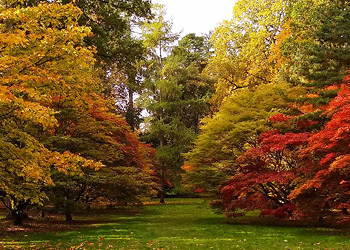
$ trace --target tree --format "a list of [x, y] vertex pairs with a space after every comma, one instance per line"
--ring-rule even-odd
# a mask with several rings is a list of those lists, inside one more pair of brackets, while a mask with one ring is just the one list
[[316, 87], [316, 91], [324, 86], [339, 83], [345, 75], [350, 63], [349, 49], [348, 39], [350, 34], [347, 28], [349, 25], [349, 5], [346, 1], [338, 0], [334, 1], [324, 0], [307, 0], [303, 1], [297, 1], [292, 4], [290, 19], [285, 27], [288, 34], [282, 39], [281, 46], [281, 53], [287, 63], [285, 68], [282, 72], [286, 73], [289, 82], [296, 84], [303, 84]]
[[[89, 27], [94, 35], [84, 38], [86, 46], [94, 46], [96, 49], [95, 57], [99, 68], [103, 69], [100, 73], [100, 78], [103, 79], [104, 95], [109, 98], [114, 98], [117, 105], [111, 109], [125, 116], [133, 130], [138, 129], [142, 119], [140, 117], [141, 109], [134, 105], [135, 96], [140, 95], [142, 86], [142, 78], [139, 71], [138, 62], [144, 59], [145, 53], [145, 49], [142, 42], [139, 38], [138, 30], [140, 29], [140, 23], [144, 22], [152, 17], [150, 0], [105, 0], [101, 1], [97, 0], [63, 0], [62, 4], [72, 3], [83, 11], [78, 21], [80, 25]], [[7, 7], [13, 7], [20, 6], [25, 7], [32, 6], [36, 6], [41, 3], [54, 2], [46, 0], [8, 0], [6, 3]]]
[[[142, 89], [142, 76], [140, 75], [139, 62], [143, 60], [146, 52], [143, 43], [139, 37], [138, 31], [142, 23], [148, 20], [152, 17], [150, 0], [136, 0], [132, 1], [124, 0], [106, 0], [102, 1], [96, 0], [87, 1], [83, 0], [74, 1], [77, 6], [82, 10], [83, 14], [79, 20], [80, 25], [89, 26], [94, 35], [85, 39], [87, 46], [95, 46], [97, 49], [96, 57], [103, 69], [102, 78], [104, 78], [104, 94], [109, 98], [114, 98], [119, 105], [115, 107], [111, 107], [112, 111], [116, 111], [125, 116], [127, 121], [133, 130], [137, 130], [142, 120], [140, 116], [142, 109], [135, 105], [135, 96], [141, 95]], [[73, 0], [64, 0], [63, 3], [69, 3]], [[122, 101], [124, 105], [120, 105]]]
[[299, 183], [301, 175], [299, 172], [298, 150], [306, 144], [310, 134], [308, 133], [289, 133], [281, 134], [277, 131], [269, 131], [260, 135], [256, 146], [249, 149], [236, 160], [238, 167], [237, 172], [232, 179], [223, 185], [221, 192], [225, 209], [231, 216], [235, 216], [235, 213], [238, 209], [249, 210], [261, 209], [261, 215], [273, 215], [279, 217], [290, 216], [295, 208], [295, 206], [288, 197]]
[[147, 109], [150, 114], [149, 121], [149, 129], [145, 131], [145, 136], [146, 140], [152, 142], [157, 149], [158, 168], [155, 170], [160, 179], [161, 192], [160, 190], [161, 202], [164, 202], [165, 191], [168, 180], [175, 185], [180, 185], [183, 160], [182, 153], [188, 151], [191, 144], [196, 136], [200, 119], [206, 115], [209, 111], [209, 97], [212, 90], [212, 83], [210, 78], [204, 76], [202, 72], [210, 56], [210, 46], [204, 37], [198, 37], [193, 34], [187, 35], [178, 42], [178, 45], [171, 48], [171, 44], [177, 39], [177, 35], [169, 33], [171, 29], [171, 24], [163, 20], [164, 11], [158, 8], [159, 16], [154, 23], [146, 24], [144, 28], [145, 36], [145, 43], [149, 48], [150, 59], [148, 63], [148, 78], [146, 78], [147, 94], [146, 100], [148, 101]]
[[[79, 18], [79, 25], [89, 27], [95, 36], [84, 38], [88, 46], [94, 45], [97, 49], [97, 53], [98, 61], [105, 63], [109, 65], [117, 63], [121, 70], [125, 67], [132, 68], [133, 61], [131, 54], [135, 53], [139, 53], [140, 43], [132, 37], [133, 26], [137, 26], [140, 21], [151, 17], [151, 2], [148, 0], [136, 0], [132, 1], [124, 0], [105, 0], [101, 1], [93, 0], [86, 1], [78, 0], [63, 0], [62, 4], [74, 3], [82, 12]], [[41, 3], [56, 2], [45, 0], [4, 0], [2, 4], [5, 8], [26, 7], [30, 7], [37, 6]], [[134, 53], [131, 48], [135, 49]]]
[[[331, 171], [330, 165], [337, 157], [335, 148], [323, 156], [323, 152], [327, 152], [333, 134], [344, 126], [344, 124], [333, 122], [333, 112], [343, 108], [341, 105], [334, 109], [334, 103], [341, 98], [343, 90], [337, 95], [339, 84], [348, 80], [342, 80], [349, 67], [349, 48], [347, 40], [349, 33], [347, 28], [349, 20], [349, 4], [345, 1], [318, 1], [298, 1], [293, 4], [289, 22], [284, 28], [284, 35], [280, 37], [279, 49], [284, 62], [282, 73], [285, 79], [293, 84], [301, 84], [308, 87], [308, 94], [299, 100], [298, 108], [304, 112], [303, 117], [309, 117], [319, 125], [313, 129], [314, 134], [310, 139], [307, 149], [299, 151], [303, 157], [300, 162], [301, 170], [304, 174], [303, 184], [293, 191], [290, 197], [298, 204], [300, 214], [308, 216], [317, 216], [321, 222], [323, 217], [333, 215], [331, 211], [335, 211], [339, 208], [341, 199], [346, 200], [346, 189], [337, 188], [342, 180], [337, 184], [336, 176], [343, 178], [337, 173]], [[342, 209], [346, 211], [346, 201]]]
[[[266, 119], [277, 110], [273, 109], [287, 108], [286, 99], [282, 100], [284, 94], [278, 95], [277, 85], [282, 84], [281, 92], [287, 91], [290, 86], [284, 85], [285, 81], [279, 82], [276, 76], [278, 65], [271, 59], [272, 49], [277, 42], [276, 37], [281, 31], [289, 11], [288, 1], [283, 0], [277, 1], [262, 0], [258, 1], [241, 0], [235, 5], [233, 18], [229, 21], [224, 21], [214, 32], [211, 39], [214, 51], [205, 70], [206, 73], [216, 80], [215, 87], [215, 93], [211, 99], [212, 109], [216, 114], [203, 120], [202, 133], [196, 142], [195, 147], [187, 156], [188, 162], [184, 167], [190, 170], [187, 175], [189, 181], [208, 191], [218, 193], [220, 184], [235, 173], [235, 159], [246, 150], [245, 146], [248, 142], [253, 144], [257, 136], [266, 129]], [[256, 87], [265, 83], [267, 87]], [[261, 101], [265, 105], [260, 105], [257, 101]], [[242, 88], [248, 88], [247, 90], [241, 91]], [[212, 181], [204, 181], [208, 179]]]
[[201, 133], [195, 143], [195, 147], [190, 152], [186, 154], [187, 163], [184, 165], [187, 170], [187, 182], [191, 183], [194, 188], [200, 188], [215, 194], [219, 194], [220, 187], [223, 182], [227, 181], [236, 173], [237, 169], [236, 161], [239, 156], [244, 153], [247, 148], [255, 146], [257, 136], [268, 129], [268, 124], [267, 119], [271, 116], [282, 111], [288, 111], [288, 103], [285, 101], [290, 97], [302, 93], [302, 89], [290, 89], [290, 85], [278, 85], [268, 84], [249, 89], [243, 89], [237, 90], [221, 105], [220, 110], [211, 117], [207, 117], [202, 120]]
[[[1, 115], [0, 121], [2, 125], [0, 138], [2, 146], [0, 155], [1, 163], [0, 180], [1, 198], [11, 212], [16, 224], [21, 224], [25, 208], [30, 204], [40, 204], [45, 197], [43, 187], [53, 184], [50, 172], [51, 166], [64, 173], [70, 171], [79, 174], [81, 169], [90, 166], [95, 169], [100, 165], [68, 152], [60, 153], [48, 150], [40, 141], [40, 136], [46, 133], [51, 134], [58, 124], [50, 104], [52, 96], [60, 96], [56, 94], [70, 92], [78, 97], [81, 89], [90, 87], [93, 80], [91, 73], [91, 67], [94, 61], [91, 49], [80, 46], [84, 38], [91, 34], [89, 29], [76, 24], [81, 12], [72, 5], [44, 4], [36, 7], [17, 9], [1, 8], [0, 27], [1, 32], [0, 39], [2, 44], [0, 62], [1, 82]], [[7, 1], [0, 4], [6, 7]]]
[[304, 164], [303, 171], [306, 176], [303, 185], [300, 185], [291, 195], [298, 205], [302, 214], [306, 216], [318, 216], [321, 221], [323, 217], [332, 215], [332, 211], [341, 210], [346, 214], [350, 203], [348, 178], [349, 174], [348, 164], [349, 158], [349, 152], [348, 147], [350, 138], [348, 132], [349, 123], [348, 119], [349, 105], [349, 78], [348, 76], [343, 79], [343, 84], [341, 90], [335, 99], [331, 101], [323, 115], [330, 117], [330, 121], [325, 125], [325, 127], [313, 135], [310, 139], [307, 147], [299, 152], [303, 157]]
[[[120, 204], [135, 203], [140, 204], [146, 199], [153, 195], [154, 184], [151, 178], [151, 167], [153, 163], [154, 153], [149, 146], [139, 142], [136, 134], [131, 131], [129, 126], [124, 119], [110, 112], [105, 101], [95, 94], [84, 100], [89, 103], [85, 109], [78, 109], [70, 103], [69, 99], [63, 99], [64, 103], [60, 108], [60, 114], [56, 116], [60, 123], [60, 127], [56, 131], [55, 135], [48, 135], [44, 141], [46, 146], [52, 150], [59, 151], [67, 150], [93, 160], [102, 162], [105, 166], [97, 172], [85, 170], [84, 175], [78, 176], [67, 176], [56, 172], [53, 176], [55, 187], [48, 190], [52, 201], [57, 204], [56, 209], [66, 214], [67, 218], [71, 219], [70, 213], [77, 207], [78, 203], [84, 201], [87, 203], [95, 201], [102, 201], [114, 204]], [[58, 103], [53, 103], [56, 108]]]
[[141, 27], [142, 29], [142, 34], [144, 45], [148, 50], [148, 55], [155, 67], [162, 68], [163, 59], [166, 55], [166, 53], [170, 51], [172, 44], [178, 39], [179, 35], [171, 32], [172, 26], [172, 22], [169, 20], [165, 20], [166, 13], [163, 5], [155, 4], [153, 8], [154, 15], [152, 21], [144, 22]]
[[231, 20], [223, 22], [213, 33], [212, 40], [214, 51], [214, 56], [210, 59], [209, 64], [206, 70], [217, 79], [216, 88], [216, 92], [213, 98], [212, 103], [218, 108], [223, 100], [235, 90], [243, 87], [256, 85], [270, 83], [274, 80], [274, 64], [268, 60], [271, 52], [270, 49], [276, 42], [276, 36], [281, 31], [287, 11], [289, 1], [283, 0], [261, 0], [257, 1], [249, 0], [241, 0], [236, 3], [233, 11], [234, 15]]

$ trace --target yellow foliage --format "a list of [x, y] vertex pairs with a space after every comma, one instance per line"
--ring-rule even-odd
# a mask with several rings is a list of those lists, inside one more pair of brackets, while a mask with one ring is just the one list
[[216, 92], [212, 100], [213, 104], [220, 105], [223, 100], [238, 88], [263, 84], [270, 83], [274, 80], [274, 67], [278, 66], [274, 59], [269, 59], [271, 52], [271, 48], [276, 44], [276, 36], [279, 34], [284, 22], [285, 5], [284, 0], [239, 0], [236, 5], [233, 12], [234, 14], [232, 20], [223, 22], [213, 33], [212, 40], [213, 46], [215, 50], [214, 55], [210, 60], [206, 71], [217, 79]]
[[[51, 152], [42, 145], [37, 138], [42, 131], [52, 132], [58, 125], [53, 108], [56, 96], [69, 98], [72, 105], [78, 106], [85, 104], [84, 97], [97, 88], [98, 82], [93, 74], [94, 56], [95, 49], [84, 46], [84, 38], [92, 35], [90, 28], [78, 26], [78, 20], [81, 14], [80, 10], [72, 4], [62, 5], [56, 2], [41, 4], [35, 7], [8, 9], [1, 1], [0, 8], [0, 132], [0, 190], [14, 201], [28, 201], [39, 204], [45, 196], [42, 192], [42, 185], [53, 185], [51, 178], [51, 167], [55, 167], [60, 171], [72, 175], [81, 175], [82, 168], [89, 167], [97, 170], [103, 165], [68, 152], [61, 153]], [[16, 202], [11, 205], [15, 208]]]

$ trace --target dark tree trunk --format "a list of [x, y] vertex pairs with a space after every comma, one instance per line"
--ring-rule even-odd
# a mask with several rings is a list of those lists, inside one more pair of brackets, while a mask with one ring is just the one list
[[[165, 203], [166, 187], [166, 178], [164, 169], [163, 168], [161, 179], [161, 188], [159, 196], [160, 194], [160, 203], [164, 204]], [[161, 147], [163, 146], [163, 143], [162, 139], [160, 143]]]
[[134, 96], [134, 92], [129, 86], [128, 93], [128, 105], [126, 115], [126, 119], [132, 130], [134, 132], [137, 127], [135, 116], [136, 114], [135, 110], [133, 96]]
[[23, 213], [22, 215], [21, 211], [15, 210], [17, 211], [12, 211], [11, 213], [13, 221], [14, 221], [14, 225], [19, 226], [23, 225]]
[[348, 208], [342, 208], [342, 213], [345, 215], [349, 215], [349, 213], [347, 209]]
[[71, 210], [69, 205], [67, 205], [66, 207], [65, 205], [64, 214], [65, 212], [65, 217], [66, 221], [72, 221], [73, 219], [71, 214]]
[[160, 203], [164, 204], [165, 202], [165, 193], [164, 188], [162, 191], [161, 189], [160, 198]]
[[13, 218], [12, 213], [12, 211], [8, 210], [7, 209], [6, 218], [7, 219], [12, 219]]
[[321, 223], [322, 223], [324, 218], [322, 217], [324, 216], [320, 216], [319, 218], [318, 216], [318, 222]]
[[66, 221], [72, 221], [73, 219], [71, 214], [70, 211], [66, 211], [65, 216]]
[[8, 210], [7, 209], [8, 212], [6, 217], [9, 219], [12, 219], [14, 223], [14, 225], [19, 226], [23, 225], [23, 220], [29, 218], [25, 211], [27, 207], [30, 202], [29, 200], [23, 201], [25, 200], [18, 201], [15, 197], [12, 197], [8, 198], [7, 202], [3, 199], [1, 200], [2, 202]]

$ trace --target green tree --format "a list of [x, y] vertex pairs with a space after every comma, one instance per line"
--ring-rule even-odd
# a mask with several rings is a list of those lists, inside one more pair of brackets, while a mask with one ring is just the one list
[[314, 86], [319, 88], [330, 84], [339, 83], [346, 74], [350, 63], [350, 59], [348, 39], [350, 35], [348, 28], [350, 24], [350, 8], [347, 1], [338, 0], [334, 1], [324, 0], [307, 0], [303, 1], [298, 1], [293, 4], [289, 24], [286, 28], [288, 35], [283, 38], [281, 44], [281, 53], [287, 63], [287, 68], [283, 71], [287, 73], [289, 81], [295, 84], [305, 84]]
[[163, 203], [168, 179], [172, 184], [179, 185], [181, 182], [181, 178], [183, 159], [182, 153], [188, 151], [198, 131], [198, 127], [200, 119], [210, 112], [208, 103], [212, 89], [212, 83], [209, 78], [205, 77], [202, 72], [210, 55], [210, 46], [204, 37], [198, 37], [193, 34], [189, 34], [179, 41], [178, 45], [171, 49], [170, 46], [178, 36], [170, 33], [171, 29], [171, 24], [163, 20], [164, 13], [162, 9], [158, 9], [159, 16], [154, 23], [146, 24], [144, 28], [146, 45], [149, 49], [148, 78], [146, 78], [147, 94], [146, 100], [148, 101], [147, 109], [150, 115], [148, 122], [149, 127], [145, 132], [145, 138], [152, 143], [157, 149], [158, 167], [156, 171], [160, 179], [161, 192], [160, 190], [161, 201]]
[[[136, 0], [132, 1], [122, 0], [92, 0], [88, 1], [82, 0], [78, 0], [74, 3], [82, 10], [83, 14], [79, 21], [83, 25], [89, 26], [95, 35], [86, 39], [87, 46], [94, 45], [97, 49], [97, 58], [100, 63], [100, 66], [104, 69], [102, 77], [104, 80], [104, 93], [107, 97], [116, 99], [117, 106], [111, 108], [124, 115], [127, 121], [133, 130], [138, 129], [141, 122], [140, 115], [142, 110], [134, 104], [134, 98], [142, 93], [142, 77], [137, 63], [143, 60], [146, 52], [142, 42], [137, 33], [142, 23], [148, 20], [152, 17], [150, 0]], [[63, 2], [70, 2], [73, 0], [64, 0]]]
[[301, 94], [303, 90], [291, 89], [289, 85], [283, 84], [269, 84], [247, 89], [236, 90], [221, 106], [218, 112], [211, 117], [207, 117], [202, 120], [201, 133], [195, 143], [195, 147], [186, 156], [187, 161], [185, 165], [185, 170], [187, 171], [186, 180], [189, 183], [195, 188], [200, 188], [218, 195], [220, 186], [223, 182], [229, 180], [232, 175], [234, 175], [237, 169], [235, 161], [247, 149], [255, 145], [257, 136], [262, 132], [268, 130], [268, 118], [275, 114], [288, 111], [288, 97], [292, 92]]

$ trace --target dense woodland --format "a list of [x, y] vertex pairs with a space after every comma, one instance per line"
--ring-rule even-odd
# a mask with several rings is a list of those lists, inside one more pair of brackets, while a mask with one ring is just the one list
[[0, 0], [0, 199], [16, 225], [21, 225], [31, 209], [65, 214], [66, 220], [72, 220], [74, 212], [96, 206], [140, 205], [151, 198], [158, 197], [163, 204], [169, 195], [186, 196], [209, 196], [213, 198], [212, 206], [225, 212], [228, 217], [243, 216], [247, 211], [260, 210], [261, 216], [301, 220], [312, 217], [321, 222], [325, 217], [343, 223], [349, 222], [350, 184], [350, 1], [343, 0], [238, 0], [234, 9], [232, 19], [225, 21], [213, 31], [205, 35], [181, 34], [172, 32], [172, 22], [165, 19], [165, 8], [148, 0], [67, 0], [57, 1], [35, 0]]

